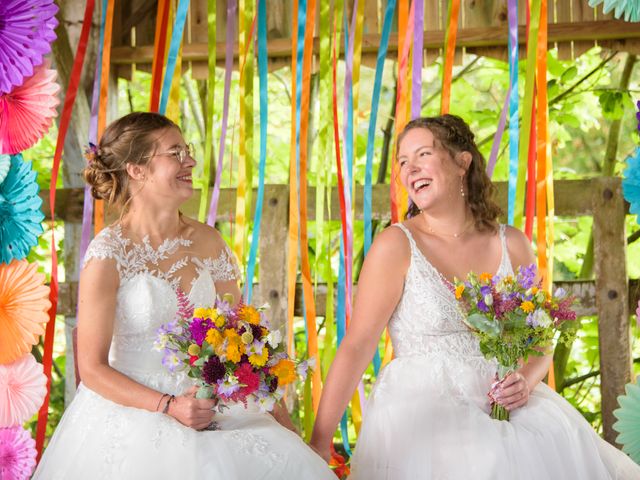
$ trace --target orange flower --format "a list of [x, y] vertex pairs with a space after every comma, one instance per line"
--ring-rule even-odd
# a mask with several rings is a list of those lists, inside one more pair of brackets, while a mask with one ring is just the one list
[[275, 365], [271, 367], [270, 372], [278, 378], [278, 382], [279, 386], [286, 385], [292, 382], [296, 379], [296, 370], [295, 365], [292, 360], [286, 359], [282, 359]]
[[260, 312], [253, 307], [249, 305], [244, 305], [246, 306], [241, 307], [240, 314], [241, 319], [242, 319], [253, 325], [259, 325], [260, 321]]
[[227, 340], [227, 346], [226, 355], [229, 360], [237, 364], [240, 360], [242, 355], [246, 352], [245, 347], [240, 337], [236, 331], [232, 329], [225, 329], [224, 335]]
[[489, 283], [492, 279], [492, 275], [489, 273], [484, 272], [479, 277], [481, 282], [484, 282]]
[[221, 334], [217, 329], [212, 328], [207, 331], [206, 340], [213, 348], [218, 347], [223, 342], [223, 338]]
[[463, 284], [459, 284], [455, 289], [455, 295], [456, 299], [460, 299], [465, 289], [465, 285]]

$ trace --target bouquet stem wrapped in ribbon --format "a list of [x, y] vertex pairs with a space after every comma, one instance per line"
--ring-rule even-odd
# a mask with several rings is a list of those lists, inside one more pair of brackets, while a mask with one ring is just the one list
[[493, 390], [508, 374], [517, 371], [522, 363], [526, 363], [530, 356], [543, 356], [551, 351], [557, 333], [561, 332], [558, 341], [567, 342], [575, 332], [575, 329], [559, 329], [565, 321], [576, 321], [576, 314], [571, 307], [576, 300], [561, 289], [557, 290], [554, 295], [540, 288], [540, 283], [536, 283], [536, 266], [533, 264], [526, 267], [519, 267], [516, 275], [500, 277], [484, 273], [479, 276], [471, 272], [465, 281], [455, 280], [455, 295], [467, 324], [478, 338], [480, 349], [486, 359], [496, 359], [498, 380], [489, 393], [492, 408], [490, 417], [501, 420], [509, 420], [509, 412], [492, 396]]
[[247, 406], [248, 399], [254, 401], [262, 411], [271, 411], [284, 394], [285, 387], [297, 379], [299, 375], [305, 377], [310, 367], [308, 362], [294, 362], [286, 353], [280, 332], [271, 328], [263, 309], [241, 303], [233, 307], [228, 299], [217, 299], [213, 308], [193, 308], [182, 292], [178, 292], [179, 306], [176, 320], [160, 327], [154, 349], [164, 352], [163, 363], [170, 371], [184, 370], [194, 380], [198, 388], [196, 398], [217, 398], [220, 410], [230, 402], [240, 402]]

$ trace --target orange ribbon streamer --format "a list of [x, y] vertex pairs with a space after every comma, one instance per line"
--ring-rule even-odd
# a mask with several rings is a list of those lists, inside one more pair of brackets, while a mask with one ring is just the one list
[[395, 117], [395, 132], [392, 150], [392, 167], [390, 187], [391, 208], [392, 224], [400, 221], [407, 210], [408, 202], [408, 193], [400, 183], [399, 174], [399, 167], [396, 156], [397, 137], [407, 123], [410, 112], [410, 104], [408, 93], [410, 89], [408, 84], [411, 73], [409, 66], [409, 56], [411, 45], [411, 38], [413, 34], [415, 4], [412, 4], [407, 17], [407, 11], [408, 5], [407, 0], [400, 0], [399, 5], [399, 21], [398, 80]]
[[442, 88], [441, 103], [441, 114], [445, 114], [449, 113], [451, 89], [453, 64], [457, 35], [459, 11], [460, 7], [460, 0], [452, 0], [449, 4], [448, 25], [445, 38], [445, 57]]
[[[98, 117], [97, 139], [100, 139], [105, 129], [106, 121], [109, 77], [110, 63], [110, 58], [112, 39], [112, 33], [114, 10], [115, 0], [109, 0], [105, 20], [105, 27], [101, 75]], [[94, 212], [94, 233], [96, 234], [101, 231], [104, 226], [104, 204], [103, 200], [96, 200]]]
[[300, 239], [301, 269], [306, 315], [308, 342], [308, 357], [314, 359], [317, 367], [313, 369], [312, 378], [312, 391], [313, 411], [317, 412], [321, 394], [321, 374], [319, 366], [318, 346], [316, 324], [316, 311], [308, 251], [307, 210], [307, 150], [311, 75], [311, 65], [313, 45], [313, 33], [315, 29], [316, 0], [308, 0], [304, 42], [302, 80], [302, 93], [301, 98], [299, 148], [300, 162]]
[[154, 50], [152, 64], [152, 71], [151, 92], [150, 105], [149, 109], [152, 113], [158, 111], [163, 75], [162, 75], [164, 65], [168, 26], [169, 22], [169, 0], [158, 0], [157, 18], [161, 20], [156, 25], [154, 40]]

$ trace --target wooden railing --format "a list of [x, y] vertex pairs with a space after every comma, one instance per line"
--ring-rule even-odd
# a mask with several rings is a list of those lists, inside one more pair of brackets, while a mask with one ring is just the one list
[[[603, 426], [605, 438], [613, 443], [616, 433], [610, 428], [615, 420], [611, 412], [617, 407], [617, 396], [624, 393], [624, 385], [631, 380], [631, 354], [629, 322], [630, 305], [637, 303], [640, 289], [637, 281], [629, 281], [627, 277], [626, 257], [625, 217], [629, 206], [623, 201], [620, 178], [607, 178], [555, 182], [555, 215], [569, 217], [593, 215], [595, 280], [556, 282], [555, 286], [561, 286], [580, 299], [579, 315], [598, 315]], [[289, 187], [285, 185], [268, 185], [265, 189], [264, 207], [259, 245], [260, 267], [260, 280], [255, 289], [257, 302], [270, 302], [272, 319], [277, 326], [285, 324], [287, 303], [286, 255]], [[80, 189], [63, 189], [58, 192], [56, 216], [68, 222], [76, 223], [81, 221], [83, 193]], [[375, 185], [373, 191], [373, 218], [385, 222], [390, 221], [388, 185]], [[75, 316], [77, 296], [77, 282], [61, 283], [58, 313], [70, 317]], [[230, 221], [230, 213], [235, 210], [235, 189], [224, 189], [221, 193], [218, 218], [220, 222]], [[316, 289], [317, 315], [323, 316], [327, 288], [320, 284]], [[199, 203], [199, 191], [184, 205], [183, 213], [196, 217]], [[506, 212], [507, 188], [505, 183], [497, 183], [496, 199]], [[356, 221], [362, 220], [362, 187], [357, 187], [355, 200]], [[334, 188], [330, 219], [340, 220], [337, 192]], [[315, 218], [314, 191], [310, 187], [308, 211], [310, 221]], [[301, 289], [299, 285], [296, 294], [296, 314], [301, 315]], [[48, 191], [43, 191], [43, 211], [48, 211]]]

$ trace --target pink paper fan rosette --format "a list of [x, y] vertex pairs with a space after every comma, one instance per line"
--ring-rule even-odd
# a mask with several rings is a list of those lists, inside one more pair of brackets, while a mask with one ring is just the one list
[[0, 428], [0, 479], [5, 480], [20, 480], [29, 478], [33, 471], [36, 465], [36, 457], [35, 442], [31, 437], [29, 433], [21, 427]]
[[55, 82], [56, 74], [55, 70], [48, 69], [46, 64], [36, 68], [34, 75], [25, 80], [23, 84], [15, 88], [9, 93], [0, 95], [0, 154], [16, 154], [33, 146], [49, 129], [53, 120], [57, 115], [56, 107], [59, 102], [57, 95], [60, 89], [59, 85]]
[[43, 372], [43, 367], [31, 354], [27, 354], [11, 364], [0, 365], [0, 427], [7, 427], [21, 425], [32, 417], [39, 409], [46, 393], [47, 379]]
[[0, 0], [0, 93], [10, 92], [14, 87], [22, 84], [25, 77], [33, 75], [35, 66], [42, 64], [44, 56], [50, 52], [52, 42], [56, 39], [55, 30], [58, 24], [55, 16], [58, 11], [58, 7], [53, 0]]

